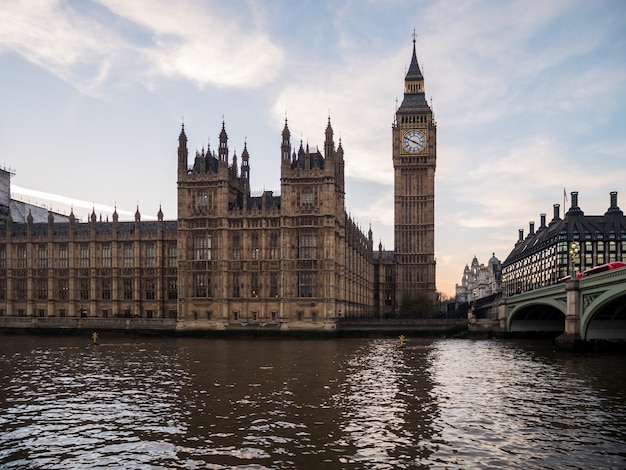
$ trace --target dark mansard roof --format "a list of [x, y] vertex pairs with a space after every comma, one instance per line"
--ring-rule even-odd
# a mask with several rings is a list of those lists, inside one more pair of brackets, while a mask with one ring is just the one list
[[601, 240], [605, 241], [616, 240], [626, 240], [626, 218], [616, 203], [616, 193], [613, 192], [611, 206], [604, 215], [594, 216], [585, 216], [583, 211], [577, 206], [577, 197], [562, 220], [558, 215], [558, 204], [555, 208], [555, 214], [553, 220], [546, 226], [540, 226], [536, 232], [531, 231], [525, 238], [518, 240], [514, 248], [501, 266], [507, 266], [555, 244], [555, 243], [576, 241], [580, 242]]

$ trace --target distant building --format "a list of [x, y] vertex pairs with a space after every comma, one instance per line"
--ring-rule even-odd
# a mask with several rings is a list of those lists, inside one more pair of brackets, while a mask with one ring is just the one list
[[486, 265], [479, 263], [475, 255], [471, 263], [471, 267], [466, 264], [460, 285], [456, 283], [455, 290], [456, 303], [471, 303], [475, 301], [492, 295], [501, 292], [501, 262], [496, 258], [494, 253]]
[[[497, 305], [502, 292], [501, 281], [501, 266], [500, 262], [493, 253], [486, 266], [479, 262], [475, 255], [470, 266], [466, 265], [463, 272], [461, 283], [455, 286], [454, 312], [454, 316], [477, 318], [497, 318]], [[451, 314], [449, 306], [448, 314]]]
[[[617, 204], [617, 192], [610, 192], [610, 206], [603, 215], [585, 215], [578, 205], [578, 192], [571, 192], [571, 206], [561, 220], [559, 203], [554, 205], [553, 219], [546, 225], [546, 214], [540, 214], [540, 225], [536, 231], [534, 222], [530, 222], [528, 235], [524, 238], [524, 231], [520, 228], [518, 241], [502, 265], [502, 282], [505, 295], [513, 295], [520, 292], [531, 290], [552, 284], [591, 267], [614, 261], [626, 261], [626, 218]], [[572, 258], [569, 252], [573, 243], [579, 252]]]

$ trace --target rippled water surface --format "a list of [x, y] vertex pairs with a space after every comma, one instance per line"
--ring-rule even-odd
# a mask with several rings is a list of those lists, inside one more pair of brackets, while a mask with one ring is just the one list
[[626, 370], [623, 356], [599, 355], [576, 355], [554, 352], [551, 343], [496, 341], [410, 339], [402, 350], [395, 339], [288, 340], [107, 338], [102, 333], [99, 346], [90, 345], [90, 338], [0, 336], [0, 468], [90, 469], [105, 468], [144, 469], [207, 469], [238, 468], [272, 469], [519, 468], [626, 468]]

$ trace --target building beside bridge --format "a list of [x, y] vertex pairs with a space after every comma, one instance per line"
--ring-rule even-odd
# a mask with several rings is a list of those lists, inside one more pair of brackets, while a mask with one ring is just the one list
[[541, 213], [539, 227], [535, 228], [534, 222], [530, 222], [528, 235], [524, 236], [524, 231], [520, 228], [519, 237], [514, 248], [502, 264], [502, 281], [504, 294], [509, 296], [565, 281], [568, 277], [591, 267], [615, 261], [626, 261], [626, 218], [617, 203], [617, 192], [610, 192], [610, 205], [603, 215], [586, 215], [578, 204], [578, 192], [571, 192], [571, 206], [561, 219], [559, 203], [553, 206], [553, 219], [547, 223], [545, 213]]
[[44, 219], [31, 208], [23, 220], [18, 219], [8, 205], [0, 207], [4, 223], [0, 224], [0, 315], [47, 317], [116, 317], [175, 318], [181, 328], [226, 328], [232, 325], [275, 325], [291, 328], [333, 328], [340, 318], [382, 317], [396, 314], [403, 298], [435, 297], [434, 220], [434, 175], [436, 163], [436, 123], [425, 97], [424, 80], [417, 61], [414, 40], [410, 66], [404, 80], [404, 99], [397, 110], [392, 129], [392, 159], [395, 177], [395, 251], [374, 250], [372, 229], [365, 233], [345, 210], [344, 151], [341, 141], [336, 143], [329, 116], [321, 148], [298, 145], [292, 147], [291, 132], [285, 119], [277, 161], [281, 169], [281, 195], [268, 191], [254, 193], [250, 186], [250, 153], [246, 144], [240, 156], [230, 152], [225, 123], [219, 133], [218, 146], [189, 155], [187, 134], [183, 124], [179, 134], [177, 156], [178, 220], [165, 220], [160, 209], [156, 221], [143, 221], [138, 207], [133, 221], [120, 221], [116, 210], [111, 222], [99, 220], [94, 210], [84, 224], [71, 213], [66, 221], [48, 210]]

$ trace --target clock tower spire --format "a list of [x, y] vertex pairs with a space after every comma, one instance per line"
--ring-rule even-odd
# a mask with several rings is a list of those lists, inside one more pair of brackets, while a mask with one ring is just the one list
[[436, 295], [434, 245], [434, 179], [436, 164], [436, 123], [431, 109], [425, 97], [424, 78], [418, 63], [416, 51], [416, 35], [414, 31], [411, 62], [404, 80], [404, 94], [402, 102], [396, 113], [396, 118], [392, 128], [392, 135], [394, 175], [394, 225], [396, 268], [396, 301], [401, 310], [406, 306], [424, 299], [434, 300]]

